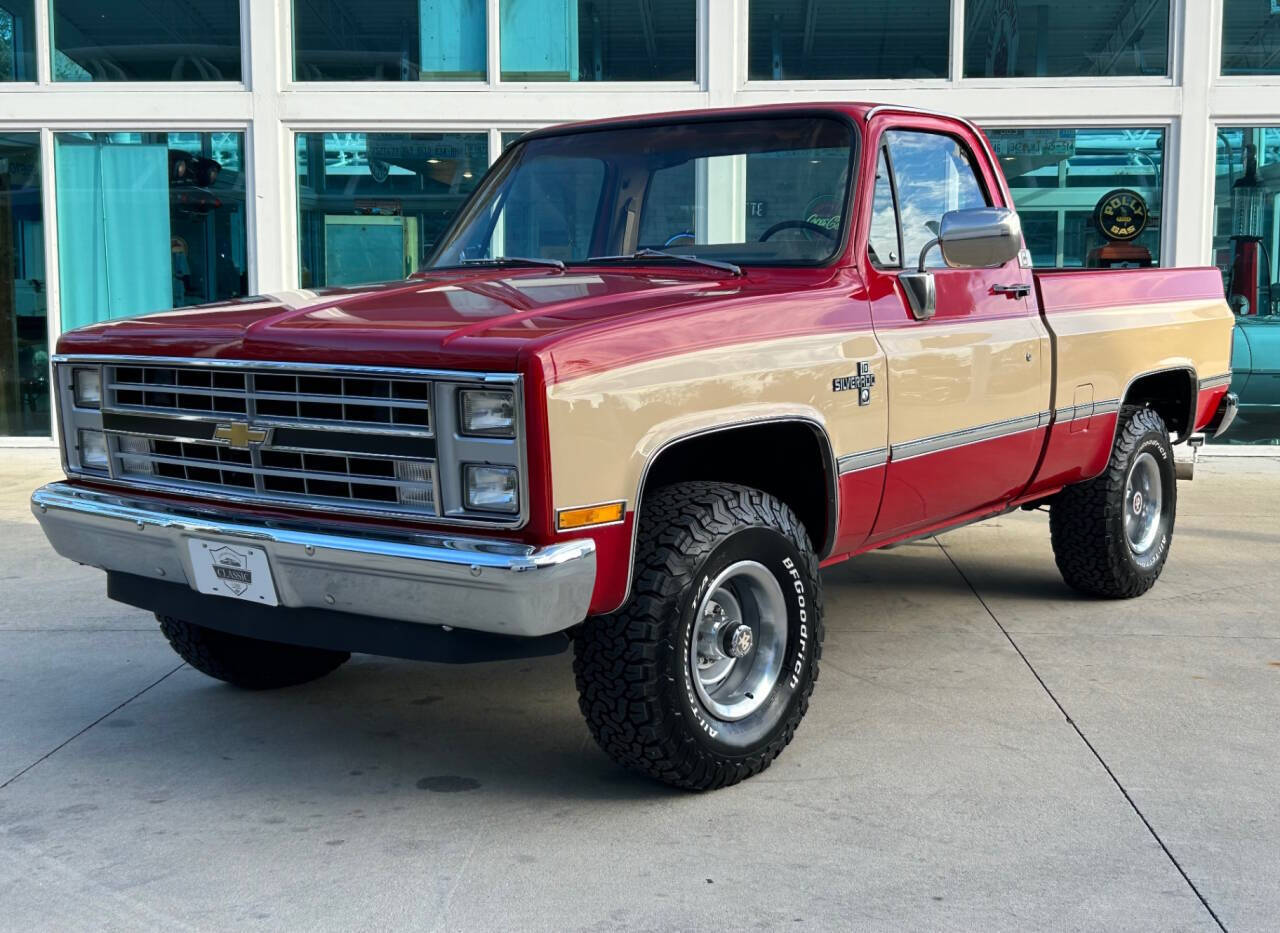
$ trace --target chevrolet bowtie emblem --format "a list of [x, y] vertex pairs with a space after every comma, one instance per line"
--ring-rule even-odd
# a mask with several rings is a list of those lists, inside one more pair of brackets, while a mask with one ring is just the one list
[[243, 422], [234, 422], [227, 424], [219, 424], [213, 434], [213, 439], [234, 448], [241, 449], [247, 449], [252, 445], [262, 445], [269, 439], [269, 429], [252, 428]]

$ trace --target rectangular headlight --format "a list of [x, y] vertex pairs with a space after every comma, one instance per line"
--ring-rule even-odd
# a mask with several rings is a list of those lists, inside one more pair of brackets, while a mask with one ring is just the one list
[[511, 438], [515, 436], [515, 414], [514, 393], [509, 390], [463, 390], [459, 391], [461, 426], [463, 435]]
[[106, 471], [108, 467], [108, 452], [105, 434], [99, 431], [81, 429], [78, 433], [78, 445], [80, 465], [85, 468]]
[[73, 383], [75, 403], [77, 407], [88, 408], [100, 408], [102, 399], [101, 371], [96, 368], [75, 368], [73, 372]]
[[518, 472], [515, 467], [469, 464], [464, 466], [464, 484], [465, 504], [468, 509], [514, 513], [519, 511]]

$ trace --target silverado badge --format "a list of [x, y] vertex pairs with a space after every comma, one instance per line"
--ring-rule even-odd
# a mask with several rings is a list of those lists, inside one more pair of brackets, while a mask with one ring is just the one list
[[870, 372], [870, 365], [868, 361], [860, 361], [857, 365], [857, 375], [834, 378], [832, 384], [833, 391], [838, 392], [853, 390], [857, 390], [859, 394], [859, 405], [864, 406], [869, 404], [871, 400], [871, 389], [876, 383], [876, 375]]

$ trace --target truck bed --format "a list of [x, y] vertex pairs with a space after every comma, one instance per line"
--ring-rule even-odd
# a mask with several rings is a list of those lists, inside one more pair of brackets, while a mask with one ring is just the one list
[[[1131, 385], [1151, 373], [1164, 372], [1162, 389], [1176, 400], [1171, 411], [1163, 412], [1172, 432], [1184, 437], [1205, 425], [1230, 382], [1229, 345], [1221, 340], [1223, 291], [1221, 275], [1215, 267], [1187, 268], [1051, 270], [1034, 272], [1035, 297], [1053, 349], [1049, 407], [1052, 417], [1041, 462], [1028, 493], [1033, 495], [1097, 475], [1106, 467], [1121, 403]], [[1201, 354], [1198, 367], [1191, 352]]]

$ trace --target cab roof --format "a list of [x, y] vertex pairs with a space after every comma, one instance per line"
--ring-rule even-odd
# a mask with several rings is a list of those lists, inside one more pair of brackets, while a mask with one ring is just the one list
[[528, 132], [520, 139], [530, 139], [602, 130], [629, 128], [683, 122], [694, 122], [757, 118], [773, 116], [824, 115], [850, 120], [861, 126], [877, 111], [882, 110], [907, 114], [919, 114], [957, 121], [978, 132], [977, 128], [967, 119], [956, 115], [909, 106], [865, 101], [839, 102], [819, 101], [756, 105], [752, 106], [668, 111], [606, 118], [553, 125]]
[[866, 114], [874, 108], [887, 105], [864, 102], [804, 102], [800, 103], [770, 104], [740, 107], [668, 111], [559, 124], [535, 130], [525, 134], [522, 139], [571, 134], [580, 132], [682, 122], [761, 118], [770, 116], [827, 115], [851, 119], [860, 124], [865, 122]]

